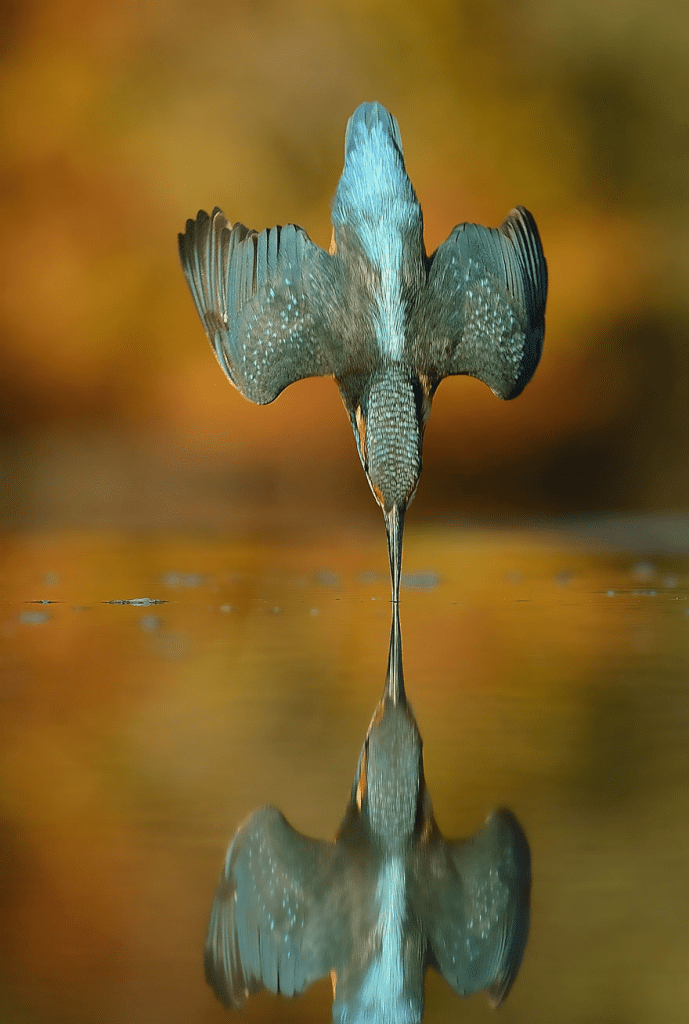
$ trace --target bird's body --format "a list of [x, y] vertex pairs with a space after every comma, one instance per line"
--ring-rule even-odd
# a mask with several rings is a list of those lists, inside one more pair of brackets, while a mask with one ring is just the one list
[[251, 402], [271, 403], [288, 384], [308, 376], [333, 376], [337, 381], [367, 478], [386, 519], [393, 585], [393, 600], [397, 600], [404, 512], [415, 493], [421, 471], [423, 437], [436, 387], [445, 376], [464, 373], [481, 379], [503, 400], [517, 396], [529, 381], [539, 361], [543, 342], [547, 270], [535, 221], [524, 208], [515, 208], [498, 230], [462, 223], [429, 258], [424, 247], [422, 211], [405, 169], [400, 132], [395, 118], [378, 103], [363, 103], [350, 118], [345, 135], [345, 164], [332, 207], [333, 243], [326, 254], [295, 224], [254, 233], [238, 223], [231, 226], [217, 207], [210, 217], [202, 210], [179, 237], [181, 262], [201, 318], [220, 364], [232, 382]]
[[240, 827], [229, 848], [211, 914], [205, 953], [206, 978], [221, 1002], [239, 1009], [248, 995], [263, 987], [289, 996], [300, 992], [313, 981], [330, 973], [334, 990], [333, 1021], [337, 1024], [417, 1024], [423, 1015], [425, 971], [432, 965], [460, 995], [485, 989], [495, 1006], [506, 996], [519, 968], [529, 932], [530, 858], [527, 840], [512, 813], [503, 809], [493, 814], [476, 836], [464, 841], [446, 841], [436, 825], [424, 777], [421, 736], [404, 692], [398, 615], [395, 605], [386, 686], [364, 742], [348, 806], [334, 843], [309, 839], [296, 832], [275, 808], [261, 808]]

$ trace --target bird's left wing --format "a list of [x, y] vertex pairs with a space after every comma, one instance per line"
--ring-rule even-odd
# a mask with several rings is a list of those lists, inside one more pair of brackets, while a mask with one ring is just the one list
[[212, 907], [204, 955], [206, 979], [223, 1005], [240, 1009], [248, 995], [264, 987], [275, 993], [294, 995], [331, 970], [331, 953], [340, 924], [328, 901], [336, 847], [332, 844], [309, 839], [294, 830], [279, 811], [268, 806], [255, 812], [237, 831], [227, 852], [224, 868]]
[[459, 994], [466, 995], [485, 989], [493, 1006], [499, 1005], [508, 993], [520, 966], [529, 932], [531, 870], [528, 842], [514, 815], [506, 810], [499, 810], [490, 817], [482, 829], [469, 840], [449, 842], [438, 836], [432, 843], [431, 856], [423, 861], [418, 887], [413, 896], [414, 909], [423, 923], [428, 940], [428, 960]]
[[332, 375], [338, 371], [339, 354], [336, 323], [338, 316], [334, 278], [337, 272], [332, 258], [310, 240], [304, 229], [292, 224], [256, 232], [239, 223], [231, 225], [217, 207], [210, 216], [201, 210], [195, 220], [187, 220], [185, 233], [179, 235], [179, 251], [183, 269], [200, 317], [220, 365], [236, 388], [248, 399], [259, 404], [271, 403], [288, 384], [309, 376]]
[[516, 207], [497, 230], [467, 223], [458, 225], [431, 257], [427, 291], [422, 311], [424, 322], [433, 325], [426, 353], [419, 352], [421, 367], [427, 361], [429, 374], [437, 380], [447, 375], [462, 374], [474, 376], [488, 385], [499, 398], [506, 399], [516, 397], [531, 379], [540, 359], [544, 339], [547, 290], [547, 267], [537, 227], [532, 215], [523, 207]]

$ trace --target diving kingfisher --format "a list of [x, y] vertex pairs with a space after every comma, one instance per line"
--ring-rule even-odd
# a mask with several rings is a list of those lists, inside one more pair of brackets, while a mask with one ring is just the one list
[[471, 839], [445, 840], [436, 823], [424, 777], [421, 736], [404, 691], [398, 606], [394, 604], [386, 685], [361, 751], [350, 800], [334, 843], [308, 838], [295, 831], [277, 809], [268, 806], [254, 812], [237, 831], [229, 847], [211, 913], [204, 958], [207, 981], [224, 1006], [240, 1009], [249, 995], [263, 988], [291, 997], [328, 973], [333, 980], [333, 1024], [418, 1024], [423, 1016], [425, 971], [433, 966], [461, 996], [484, 990], [495, 1007], [506, 997], [520, 966], [529, 931], [531, 869], [528, 841], [512, 812], [498, 809]]
[[393, 599], [398, 600], [405, 510], [415, 494], [421, 471], [423, 438], [435, 390], [447, 375], [472, 375], [487, 384], [502, 400], [517, 397], [532, 377], [540, 358], [544, 340], [547, 268], [535, 220], [523, 206], [513, 209], [498, 229], [460, 223], [430, 257], [424, 249], [422, 210], [405, 168], [400, 130], [396, 119], [376, 101], [359, 106], [346, 125], [344, 166], [332, 208], [333, 235], [328, 253], [312, 242], [304, 229], [292, 224], [256, 232], [239, 223], [230, 224], [218, 207], [210, 216], [202, 210], [178, 237], [182, 266], [203, 325], [222, 369], [244, 397], [260, 405], [272, 402], [288, 384], [310, 376], [332, 376], [337, 381], [368, 481], [385, 517]]

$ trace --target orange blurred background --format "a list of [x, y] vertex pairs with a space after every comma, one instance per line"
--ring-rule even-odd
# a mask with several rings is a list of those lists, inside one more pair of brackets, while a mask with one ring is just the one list
[[[500, 1019], [570, 1024], [682, 1022], [687, 1002], [686, 866], [689, 848], [687, 705], [689, 567], [686, 523], [645, 521], [643, 543], [617, 528], [597, 534], [602, 551], [531, 535], [455, 529], [456, 522], [558, 513], [686, 510], [689, 503], [689, 8], [640, 0], [251, 0], [5, 1], [0, 24], [0, 262], [0, 518], [11, 528], [0, 535], [0, 1014], [11, 1023], [221, 1020], [201, 973], [200, 952], [222, 852], [237, 823], [261, 802], [275, 802], [304, 832], [333, 834], [386, 666], [389, 607], [384, 533], [333, 381], [302, 381], [266, 408], [250, 405], [226, 382], [203, 332], [179, 265], [176, 237], [188, 218], [215, 205], [254, 228], [296, 221], [322, 246], [330, 241], [330, 203], [341, 171], [346, 120], [362, 100], [381, 100], [400, 121], [408, 170], [423, 207], [429, 253], [464, 219], [496, 226], [517, 202], [534, 212], [551, 271], [545, 353], [534, 380], [516, 402], [501, 403], [477, 380], [451, 378], [439, 388], [426, 437], [424, 474], [406, 527], [405, 570], [436, 573], [437, 586], [403, 593], [405, 672], [426, 745], [426, 764], [439, 821], [450, 835], [468, 834], [498, 802], [515, 807], [534, 851], [534, 926], [522, 973]], [[258, 997], [243, 1019], [254, 1023], [327, 1020], [328, 985], [293, 1003]], [[487, 1020], [484, 1000], [461, 1004], [430, 977], [428, 1020]], [[331, 537], [314, 536], [320, 519]]]
[[4, 6], [0, 96], [3, 145], [0, 298], [2, 512], [14, 524], [202, 523], [229, 509], [292, 501], [300, 514], [375, 514], [336, 388], [332, 381], [302, 381], [268, 408], [254, 408], [233, 391], [218, 368], [195, 312], [177, 259], [176, 234], [199, 208], [218, 206], [255, 229], [294, 220], [323, 246], [330, 238], [329, 206], [341, 170], [345, 123], [359, 101], [377, 98], [393, 111], [401, 125], [408, 170], [423, 206], [429, 253], [463, 219], [496, 226], [516, 202], [531, 208], [541, 230], [551, 277], [544, 358], [534, 380], [517, 402], [504, 405], [473, 379], [452, 379], [441, 385], [427, 434], [424, 475], [413, 513], [422, 521], [448, 514], [679, 509], [687, 506], [689, 269], [689, 15], [677, 5], [591, 0], [314, 2], [94, 3], [58, 0]]

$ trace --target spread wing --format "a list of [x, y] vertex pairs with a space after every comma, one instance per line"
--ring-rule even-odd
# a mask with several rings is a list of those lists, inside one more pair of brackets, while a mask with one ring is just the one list
[[518, 972], [528, 937], [530, 905], [530, 854], [527, 840], [515, 817], [508, 810], [500, 810], [491, 816], [483, 828], [473, 837], [465, 841], [448, 842], [438, 837], [427, 865], [427, 873], [420, 878], [418, 894], [414, 898], [416, 910], [424, 924], [429, 944], [429, 963], [437, 969], [458, 994], [467, 995], [485, 989], [492, 1004], [498, 1006], [506, 996]]
[[505, 399], [516, 397], [531, 379], [540, 359], [544, 338], [547, 289], [547, 267], [535, 221], [524, 207], [516, 207], [497, 230], [473, 224], [459, 224], [432, 256], [428, 284], [428, 312], [435, 329], [428, 355], [432, 371], [439, 377], [456, 374], [468, 374], [485, 382], [498, 397]]
[[203, 325], [221, 366], [234, 385], [248, 399], [259, 404], [271, 403], [287, 385], [304, 377], [334, 374], [337, 368], [338, 349], [331, 326], [335, 318], [332, 258], [310, 240], [306, 232], [295, 224], [254, 232], [239, 223], [231, 226], [217, 207], [210, 216], [201, 210], [195, 220], [188, 220], [185, 233], [179, 235], [179, 250], [183, 269]]
[[204, 955], [206, 979], [223, 1005], [241, 1008], [247, 996], [264, 986], [273, 992], [292, 996], [331, 970], [330, 953], [339, 925], [328, 909], [327, 898], [335, 854], [335, 845], [306, 838], [294, 830], [278, 810], [268, 807], [256, 811], [237, 831], [227, 852], [224, 869], [212, 907]]

